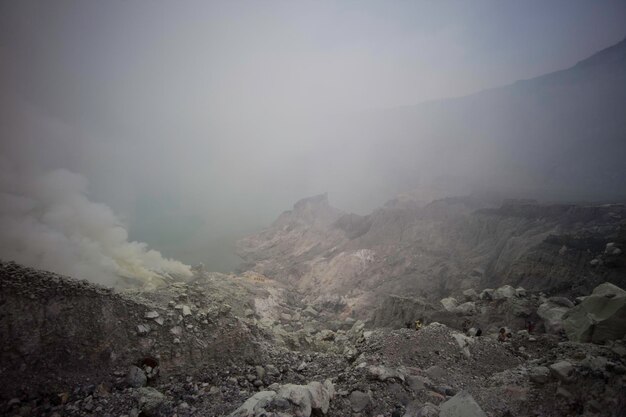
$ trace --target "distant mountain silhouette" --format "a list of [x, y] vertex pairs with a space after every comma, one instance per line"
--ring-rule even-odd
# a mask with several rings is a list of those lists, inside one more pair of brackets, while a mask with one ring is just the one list
[[623, 200], [626, 196], [626, 40], [599, 52], [568, 69], [463, 97], [428, 102], [416, 105], [373, 112], [350, 119], [344, 135], [370, 148], [371, 169], [401, 189], [415, 186], [459, 189], [460, 183], [467, 189], [497, 191], [522, 197], [535, 197], [552, 200]]

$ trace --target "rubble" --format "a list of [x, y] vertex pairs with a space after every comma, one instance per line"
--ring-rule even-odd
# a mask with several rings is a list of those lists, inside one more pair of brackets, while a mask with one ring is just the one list
[[[593, 297], [603, 297], [604, 306], [621, 297], [620, 292], [606, 284], [571, 309], [568, 298], [544, 297], [530, 290], [501, 298], [474, 297], [447, 312], [443, 305], [413, 297], [390, 296], [389, 315], [378, 310], [370, 321], [345, 317], [332, 306], [327, 310], [302, 299], [281, 284], [235, 276], [227, 278], [206, 273], [196, 281], [172, 285], [153, 291], [115, 293], [97, 286], [10, 264], [1, 264], [0, 336], [26, 355], [17, 356], [10, 350], [0, 351], [8, 372], [1, 375], [0, 415], [82, 416], [91, 415], [140, 416], [311, 416], [411, 416], [468, 415], [572, 415], [577, 406], [600, 417], [620, 410], [614, 401], [626, 387], [626, 347], [621, 339], [608, 340], [606, 345], [568, 341], [563, 333], [544, 333], [542, 326], [528, 329], [527, 322], [549, 323], [550, 316], [538, 314], [541, 305], [569, 310], [563, 320]], [[495, 337], [500, 327], [507, 327], [512, 335], [503, 343]], [[424, 318], [422, 328], [406, 327], [406, 320]], [[34, 317], [55, 317], [43, 327]], [[475, 307], [462, 313], [458, 307], [471, 302]], [[46, 365], [36, 358], [51, 357], [55, 361]], [[147, 319], [146, 312], [157, 312], [160, 316]], [[471, 327], [464, 332], [464, 321], [469, 319]], [[381, 327], [383, 317], [389, 325]], [[184, 315], [186, 305], [191, 314]]]

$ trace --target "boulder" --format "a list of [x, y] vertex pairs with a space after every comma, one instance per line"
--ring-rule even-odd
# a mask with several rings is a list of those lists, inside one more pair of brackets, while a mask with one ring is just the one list
[[505, 285], [493, 291], [493, 299], [497, 300], [499, 299], [512, 298], [517, 296], [515, 288], [509, 285]]
[[611, 256], [617, 256], [621, 254], [622, 250], [618, 247], [616, 246], [614, 242], [611, 242], [606, 244], [605, 250], [605, 254]]
[[549, 366], [550, 371], [552, 374], [554, 376], [562, 382], [571, 382], [573, 379], [575, 369], [571, 363], [567, 361], [560, 361]]
[[459, 391], [455, 396], [441, 404], [439, 416], [442, 417], [488, 417], [485, 413], [468, 392], [464, 391]]
[[183, 305], [182, 309], [182, 313], [184, 317], [191, 315], [192, 313], [190, 307], [186, 305]]
[[584, 299], [576, 306], [568, 311], [563, 317], [563, 326], [568, 338], [572, 341], [579, 342], [591, 342], [600, 344], [612, 340], [623, 339], [626, 335], [626, 291], [610, 283], [604, 283], [595, 288], [592, 294]]
[[257, 413], [259, 414], [264, 412], [264, 409], [275, 396], [277, 392], [271, 391], [262, 391], [255, 394], [251, 397], [246, 400], [242, 405], [229, 415], [231, 417], [254, 417]]
[[[302, 385], [286, 384], [280, 388], [273, 402], [279, 404], [287, 402], [293, 404], [294, 408], [298, 409], [303, 416], [310, 416], [312, 411], [312, 401], [311, 394], [307, 387]], [[284, 409], [286, 407], [280, 407]]]
[[140, 324], [138, 325], [137, 326], [137, 334], [140, 335], [145, 335], [149, 333], [151, 329], [149, 325], [147, 324]]
[[447, 376], [447, 374], [445, 370], [441, 367], [437, 365], [433, 365], [425, 370], [425, 372], [431, 379], [438, 380], [445, 380]]
[[563, 330], [563, 316], [571, 309], [564, 306], [549, 300], [540, 305], [537, 310], [537, 314], [544, 322], [545, 329], [547, 333], [558, 334]]
[[275, 391], [262, 391], [257, 393], [244, 402], [240, 407], [230, 414], [230, 417], [254, 417], [268, 414], [264, 409], [270, 405], [275, 408], [290, 415], [292, 414], [305, 417], [309, 417], [314, 409], [317, 415], [327, 413], [331, 399], [333, 398], [335, 393], [333, 385], [328, 379], [323, 384], [315, 381], [305, 385], [286, 384], [281, 386]]
[[479, 296], [477, 292], [473, 289], [468, 289], [463, 291], [463, 295], [466, 301], [475, 301], [479, 299]]
[[454, 310], [456, 313], [464, 315], [468, 315], [472, 314], [476, 312], [476, 307], [475, 302], [469, 301], [464, 303], [457, 306]]
[[451, 334], [455, 340], [456, 341], [464, 356], [468, 358], [471, 356], [470, 349], [469, 350], [470, 345], [474, 343], [474, 339], [463, 334], [456, 332], [455, 332]]
[[389, 368], [381, 365], [379, 366], [370, 366], [368, 369], [368, 373], [371, 378], [379, 380], [384, 382], [390, 379], [397, 379], [404, 382], [405, 378], [403, 373], [398, 370]]
[[446, 311], [450, 312], [454, 312], [457, 306], [458, 306], [458, 302], [455, 298], [451, 297], [443, 298], [440, 302]]
[[369, 394], [359, 391], [354, 391], [350, 394], [349, 399], [352, 410], [356, 413], [360, 412], [366, 409], [371, 402], [371, 398]]
[[309, 383], [307, 387], [311, 396], [311, 406], [312, 410], [317, 410], [322, 412], [322, 414], [326, 414], [329, 408], [330, 401], [334, 395], [334, 388], [330, 380], [326, 380], [324, 384], [316, 381]]
[[144, 318], [151, 319], [153, 319], [159, 317], [159, 313], [156, 311], [149, 311], [144, 314]]
[[126, 376], [126, 380], [127, 384], [131, 387], [136, 388], [144, 387], [147, 383], [147, 377], [144, 371], [140, 368], [134, 365], [131, 365]]
[[519, 287], [515, 289], [516, 295], [516, 296], [522, 298], [527, 296], [527, 291], [523, 287]]
[[164, 404], [166, 400], [166, 396], [155, 389], [151, 387], [143, 387], [139, 389], [137, 394], [141, 415], [147, 417], [161, 415], [160, 409]]
[[407, 375], [406, 378], [406, 384], [412, 391], [416, 392], [424, 390], [429, 386], [433, 385], [428, 378], [422, 376], [414, 375]]

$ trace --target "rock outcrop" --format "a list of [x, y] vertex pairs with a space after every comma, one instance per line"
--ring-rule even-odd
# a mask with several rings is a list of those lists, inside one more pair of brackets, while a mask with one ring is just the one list
[[610, 283], [604, 283], [595, 288], [591, 295], [584, 298], [581, 303], [563, 315], [563, 326], [568, 337], [571, 341], [601, 343], [613, 340], [623, 339], [626, 335], [626, 291]]
[[[188, 297], [193, 297], [187, 291], [201, 289], [181, 283], [159, 289], [152, 293], [115, 293], [109, 289], [74, 279], [28, 268], [12, 263], [0, 263], [0, 340], [11, 341], [0, 350], [0, 362], [4, 365], [0, 376], [0, 394], [10, 395], [19, 391], [35, 392], [43, 386], [56, 389], [61, 392], [87, 376], [95, 383], [109, 380], [111, 369], [120, 368], [124, 376], [132, 363], [128, 377], [129, 385], [138, 388], [146, 384], [145, 366], [165, 370], [178, 367], [185, 363], [199, 365], [224, 360], [224, 356], [245, 358], [256, 356], [256, 337], [232, 313], [219, 310], [212, 304], [203, 306], [190, 316], [179, 315], [172, 304], [154, 302], [162, 296], [173, 297], [183, 293]], [[203, 293], [198, 295], [206, 303], [211, 301]]]
[[[494, 201], [472, 197], [437, 200], [425, 206], [390, 204], [365, 216], [343, 213], [330, 207], [326, 195], [300, 201], [291, 211], [283, 213], [270, 228], [240, 241], [238, 252], [246, 262], [246, 267], [282, 282], [287, 282], [307, 294], [307, 301], [315, 305], [330, 296], [339, 297], [338, 312], [353, 313], [365, 319], [387, 294], [400, 294], [405, 297], [424, 298], [434, 301], [453, 296], [461, 305], [464, 301], [475, 301], [478, 295], [466, 291], [479, 288], [496, 288], [480, 294], [479, 298], [499, 300], [520, 297], [527, 291], [549, 291], [574, 297], [588, 293], [599, 283], [607, 281], [626, 286], [626, 264], [623, 253], [613, 249], [624, 245], [624, 222], [626, 218], [626, 207], [619, 205], [589, 206], [563, 205], [543, 205], [526, 202], [506, 202], [498, 207]], [[602, 259], [602, 264], [590, 265], [592, 259]], [[446, 309], [451, 310], [453, 305], [446, 303]], [[472, 305], [466, 305], [463, 310], [469, 310]]]

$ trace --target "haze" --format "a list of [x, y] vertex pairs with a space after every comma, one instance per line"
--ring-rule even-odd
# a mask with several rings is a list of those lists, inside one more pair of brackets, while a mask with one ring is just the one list
[[[563, 123], [515, 123], [521, 104], [506, 114], [487, 113], [501, 124], [491, 129], [476, 121], [475, 131], [467, 131], [473, 116], [461, 124], [449, 123], [453, 110], [433, 110], [436, 106], [466, 110], [462, 101], [448, 100], [568, 68], [625, 38], [626, 3], [622, 1], [565, 1], [307, 2], [2, 1], [0, 8], [0, 127], [3, 194], [37, 200], [45, 214], [50, 207], [65, 214], [62, 221], [46, 222], [46, 227], [79, 244], [86, 235], [96, 248], [116, 247], [93, 263], [107, 265], [122, 256], [118, 248], [137, 240], [162, 253], [163, 257], [140, 246], [139, 257], [167, 272], [189, 273], [187, 267], [166, 258], [173, 258], [188, 264], [205, 263], [210, 270], [228, 271], [239, 263], [232, 249], [235, 239], [268, 225], [277, 215], [302, 197], [328, 192], [332, 203], [343, 209], [364, 214], [402, 192], [421, 190], [420, 199], [475, 191], [478, 184], [508, 196], [603, 200], [623, 198], [626, 173], [615, 161], [624, 155], [623, 87], [612, 88], [624, 73], [610, 68], [589, 78], [607, 88], [592, 87], [598, 102], [583, 97], [580, 101], [603, 110], [599, 123], [604, 129], [591, 130], [575, 140], [588, 145], [570, 149], [570, 159], [560, 160], [562, 140], [580, 132], [574, 112], [563, 116], [569, 130], [558, 130]], [[3, 225], [18, 225], [14, 236], [3, 231], [0, 258], [16, 256], [8, 250], [24, 224], [42, 221], [29, 206], [3, 200]], [[78, 230], [71, 213], [91, 212], [94, 206], [107, 213], [98, 217], [102, 230], [128, 230], [111, 242]], [[74, 204], [56, 205], [36, 187], [52, 170], [58, 184], [68, 184]], [[40, 259], [48, 252], [44, 244], [35, 251], [29, 249], [32, 241], [40, 242], [38, 225], [23, 244], [21, 260], [54, 269]], [[590, 159], [604, 168], [577, 162], [602, 139], [615, 145]], [[59, 259], [94, 258], [80, 249]], [[517, 138], [542, 138], [555, 137], [553, 145]], [[460, 148], [458, 138], [465, 137], [469, 142]]]

